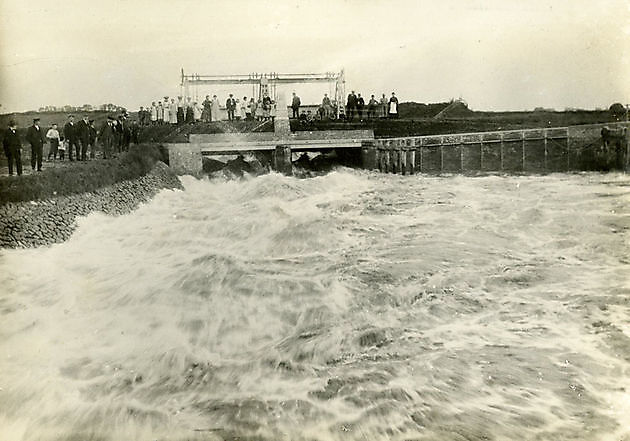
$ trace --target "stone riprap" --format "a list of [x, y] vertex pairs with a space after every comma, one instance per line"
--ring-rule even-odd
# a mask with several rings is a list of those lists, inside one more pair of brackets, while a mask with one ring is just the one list
[[62, 196], [46, 200], [10, 203], [0, 206], [0, 248], [24, 248], [48, 245], [65, 241], [71, 236], [77, 225], [76, 218], [97, 211], [112, 215], [120, 215], [132, 212], [139, 204], [149, 200], [162, 189], [182, 188], [179, 178], [163, 163], [159, 161], [148, 174], [133, 180], [124, 181], [90, 192], [68, 196]]

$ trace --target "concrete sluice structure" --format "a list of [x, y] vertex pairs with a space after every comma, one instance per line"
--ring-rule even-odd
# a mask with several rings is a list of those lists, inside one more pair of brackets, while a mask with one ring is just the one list
[[536, 173], [599, 170], [609, 168], [629, 170], [630, 146], [627, 128], [630, 122], [617, 123], [573, 126], [567, 127], [438, 135], [368, 140], [362, 143], [362, 163], [364, 168], [389, 173], [409, 174], [423, 173], [503, 172], [532, 172]]
[[268, 152], [272, 169], [285, 174], [292, 174], [292, 152], [344, 150], [344, 157], [356, 155], [356, 162], [365, 169], [398, 174], [492, 172], [527, 172], [538, 173], [616, 169], [629, 171], [630, 149], [628, 122], [533, 129], [375, 139], [373, 130], [339, 130], [290, 133], [288, 126], [288, 118], [276, 118], [274, 133], [191, 134], [189, 143], [168, 144], [170, 164], [179, 174], [196, 174], [202, 171], [202, 155], [227, 155]]

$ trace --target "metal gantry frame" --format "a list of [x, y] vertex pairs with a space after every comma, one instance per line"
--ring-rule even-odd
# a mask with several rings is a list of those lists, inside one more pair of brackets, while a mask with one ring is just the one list
[[252, 73], [244, 75], [211, 75], [185, 74], [182, 67], [181, 72], [181, 85], [182, 93], [186, 100], [191, 97], [198, 102], [199, 86], [216, 85], [239, 85], [252, 84], [252, 94], [256, 100], [260, 99], [266, 92], [277, 102], [277, 85], [282, 84], [315, 83], [324, 82], [329, 84], [329, 91], [334, 83], [335, 96], [331, 98], [336, 108], [337, 119], [344, 108], [345, 92], [345, 76], [343, 68], [340, 72], [310, 73], [303, 74], [267, 73]]

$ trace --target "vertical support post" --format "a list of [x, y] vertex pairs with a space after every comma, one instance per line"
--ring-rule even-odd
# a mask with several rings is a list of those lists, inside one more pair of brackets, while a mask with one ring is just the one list
[[567, 171], [570, 171], [570, 141], [569, 130], [567, 126], [566, 146], [567, 144]]
[[504, 134], [502, 133], [500, 133], [500, 171], [503, 171], [504, 167]]
[[443, 150], [444, 138], [442, 135], [440, 138], [440, 173], [444, 172], [443, 171]]
[[522, 170], [524, 173], [525, 169], [525, 131], [521, 131], [522, 143]]
[[483, 170], [484, 163], [483, 162], [483, 136], [482, 134], [480, 141], [480, 171]]
[[462, 136], [459, 144], [460, 152], [460, 172], [462, 172], [462, 174], [465, 170], [465, 165], [464, 156], [465, 146], [464, 139]]
[[374, 144], [374, 141], [362, 141], [362, 148], [361, 152], [362, 156], [362, 167], [367, 170], [374, 170], [378, 166], [377, 159], [377, 151]]
[[200, 145], [195, 143], [180, 143], [176, 144], [168, 144], [169, 167], [177, 174], [184, 174], [199, 175], [203, 169], [203, 163]]
[[423, 139], [425, 138], [420, 138], [419, 159], [419, 163], [420, 167], [419, 168], [419, 172], [422, 173], [423, 165], [423, 153], [422, 148], [424, 143]]
[[546, 173], [548, 170], [548, 154], [547, 137], [548, 131], [546, 130], [543, 131], [544, 143], [544, 169]]
[[292, 171], [291, 150], [290, 146], [284, 145], [278, 145], [273, 153], [272, 164], [274, 171], [282, 173], [289, 176], [292, 175]]

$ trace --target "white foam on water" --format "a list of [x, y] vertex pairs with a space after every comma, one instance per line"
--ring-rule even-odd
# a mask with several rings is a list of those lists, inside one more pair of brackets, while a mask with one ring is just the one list
[[242, 438], [331, 440], [448, 439], [555, 439], [612, 440], [630, 436], [630, 336], [629, 269], [630, 193], [626, 174], [463, 177], [394, 176], [341, 169], [314, 179], [294, 179], [275, 174], [241, 180], [182, 178], [185, 191], [164, 191], [129, 215], [113, 218], [96, 212], [80, 220], [78, 229], [68, 242], [47, 248], [3, 251], [0, 255], [0, 441], [87, 439], [165, 440]]

